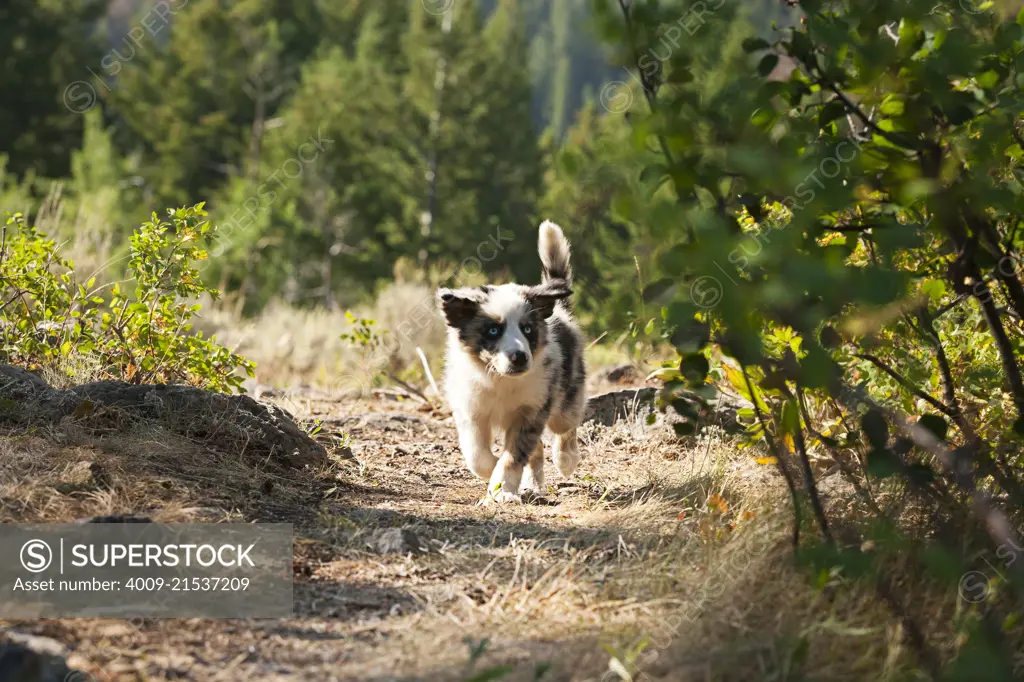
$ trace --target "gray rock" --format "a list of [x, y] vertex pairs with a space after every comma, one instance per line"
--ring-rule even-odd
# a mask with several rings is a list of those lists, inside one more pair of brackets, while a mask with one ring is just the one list
[[68, 650], [56, 640], [12, 631], [0, 633], [0, 680], [7, 682], [66, 682], [72, 680], [89, 680], [89, 676], [82, 672], [70, 669], [64, 660]]
[[630, 389], [608, 392], [592, 396], [588, 399], [584, 413], [584, 422], [592, 421], [606, 426], [610, 426], [617, 421], [635, 414], [644, 415], [654, 410], [653, 403], [658, 389], [650, 387], [635, 389]]
[[413, 531], [406, 529], [391, 528], [376, 530], [371, 536], [369, 544], [380, 554], [398, 553], [403, 554], [413, 553], [417, 554], [423, 551], [419, 538]]

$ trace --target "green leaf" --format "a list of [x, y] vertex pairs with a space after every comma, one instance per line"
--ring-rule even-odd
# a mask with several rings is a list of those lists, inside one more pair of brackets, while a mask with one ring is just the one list
[[794, 31], [792, 37], [790, 45], [793, 56], [806, 63], [813, 63], [814, 53], [814, 46], [810, 38], [806, 32], [800, 31]]
[[782, 372], [775, 370], [768, 370], [765, 375], [758, 383], [763, 389], [770, 391], [781, 391], [787, 387], [786, 377]]
[[947, 421], [941, 416], [933, 414], [927, 414], [920, 417], [918, 421], [918, 425], [928, 430], [940, 441], [945, 441], [949, 425]]
[[977, 76], [977, 82], [982, 88], [987, 90], [992, 88], [999, 82], [999, 74], [993, 70], [989, 70]]
[[644, 288], [642, 296], [645, 303], [649, 303], [656, 300], [662, 296], [672, 288], [676, 284], [676, 280], [669, 278], [662, 278], [648, 285]]
[[691, 82], [695, 80], [692, 70], [688, 68], [674, 67], [669, 70], [666, 80], [667, 83], [678, 85], [683, 85]]
[[915, 444], [913, 440], [905, 437], [900, 437], [894, 440], [892, 448], [893, 452], [899, 456], [907, 455], [913, 448]]
[[939, 301], [946, 293], [947, 289], [944, 281], [940, 279], [929, 279], [921, 282], [921, 291], [926, 295], [934, 302]]
[[811, 342], [806, 344], [806, 355], [800, 361], [800, 380], [804, 388], [810, 389], [823, 388], [827, 387], [835, 372], [835, 368], [831, 358], [819, 344]]
[[831, 325], [827, 325], [820, 330], [819, 341], [824, 348], [833, 349], [840, 347], [842, 344], [842, 338], [836, 330]]
[[676, 412], [682, 416], [690, 420], [695, 420], [700, 416], [698, 407], [691, 401], [684, 398], [676, 398], [672, 400], [671, 405]]
[[889, 427], [883, 415], [877, 409], [871, 408], [861, 419], [861, 427], [868, 441], [875, 450], [883, 450], [887, 447], [889, 438]]
[[655, 183], [659, 185], [669, 177], [669, 170], [667, 166], [659, 163], [644, 167], [640, 174], [640, 181], [646, 183]]
[[679, 368], [686, 381], [691, 385], [703, 385], [710, 370], [710, 366], [706, 357], [700, 353], [691, 353], [682, 357], [680, 361]]
[[842, 101], [838, 99], [833, 99], [826, 104], [821, 110], [819, 116], [819, 127], [824, 128], [833, 121], [846, 115], [846, 108]]
[[886, 116], [901, 116], [905, 110], [905, 103], [900, 99], [894, 97], [885, 101], [880, 108], [881, 113]]
[[916, 484], [923, 486], [930, 485], [935, 479], [935, 472], [927, 465], [922, 463], [916, 462], [909, 464], [906, 468], [906, 474], [909, 479]]
[[797, 405], [794, 399], [787, 399], [782, 408], [782, 432], [788, 435], [796, 435], [801, 429], [800, 419]]
[[742, 48], [745, 52], [750, 53], [770, 48], [770, 43], [761, 38], [755, 37], [751, 37], [743, 40], [742, 43]]
[[768, 54], [761, 59], [757, 67], [758, 74], [763, 77], [767, 77], [776, 67], [779, 61], [779, 57], [774, 54]]
[[683, 355], [701, 350], [706, 346], [710, 339], [710, 329], [706, 323], [691, 319], [680, 322], [671, 335], [670, 340], [679, 353]]
[[468, 678], [465, 682], [490, 682], [504, 678], [516, 670], [513, 666], [506, 664], [479, 672]]

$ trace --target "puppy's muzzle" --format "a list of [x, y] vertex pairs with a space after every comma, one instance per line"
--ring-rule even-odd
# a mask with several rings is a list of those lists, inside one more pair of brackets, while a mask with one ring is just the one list
[[514, 351], [508, 355], [508, 364], [509, 368], [508, 373], [513, 375], [522, 373], [529, 369], [530, 362], [527, 353], [520, 351]]

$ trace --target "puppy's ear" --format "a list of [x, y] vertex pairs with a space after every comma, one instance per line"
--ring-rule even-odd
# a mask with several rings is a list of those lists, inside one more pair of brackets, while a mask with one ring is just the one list
[[477, 315], [481, 304], [484, 300], [485, 294], [479, 290], [442, 288], [437, 291], [437, 298], [439, 306], [446, 320], [448, 326], [458, 329], [464, 326]]
[[557, 301], [571, 296], [573, 291], [564, 279], [553, 279], [542, 284], [529, 287], [524, 294], [526, 299], [531, 305], [532, 309], [538, 313], [542, 319], [546, 319], [552, 315]]

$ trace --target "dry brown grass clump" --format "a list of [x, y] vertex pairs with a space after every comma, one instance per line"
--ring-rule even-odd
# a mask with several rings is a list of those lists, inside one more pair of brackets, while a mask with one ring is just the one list
[[375, 386], [374, 377], [385, 371], [404, 377], [422, 378], [423, 371], [415, 349], [420, 346], [427, 355], [435, 372], [439, 371], [444, 337], [443, 325], [434, 308], [433, 290], [424, 284], [390, 283], [381, 291], [374, 304], [354, 308], [351, 312], [356, 317], [376, 320], [378, 330], [387, 332], [384, 349], [373, 351], [353, 346], [339, 336], [352, 328], [343, 310], [307, 309], [297, 308], [279, 301], [272, 302], [257, 317], [242, 320], [230, 307], [205, 305], [199, 326], [206, 334], [215, 334], [220, 342], [256, 363], [258, 382], [281, 387], [291, 387], [303, 384], [326, 390], [339, 386], [342, 377], [350, 377], [345, 387], [365, 385], [364, 396]]

